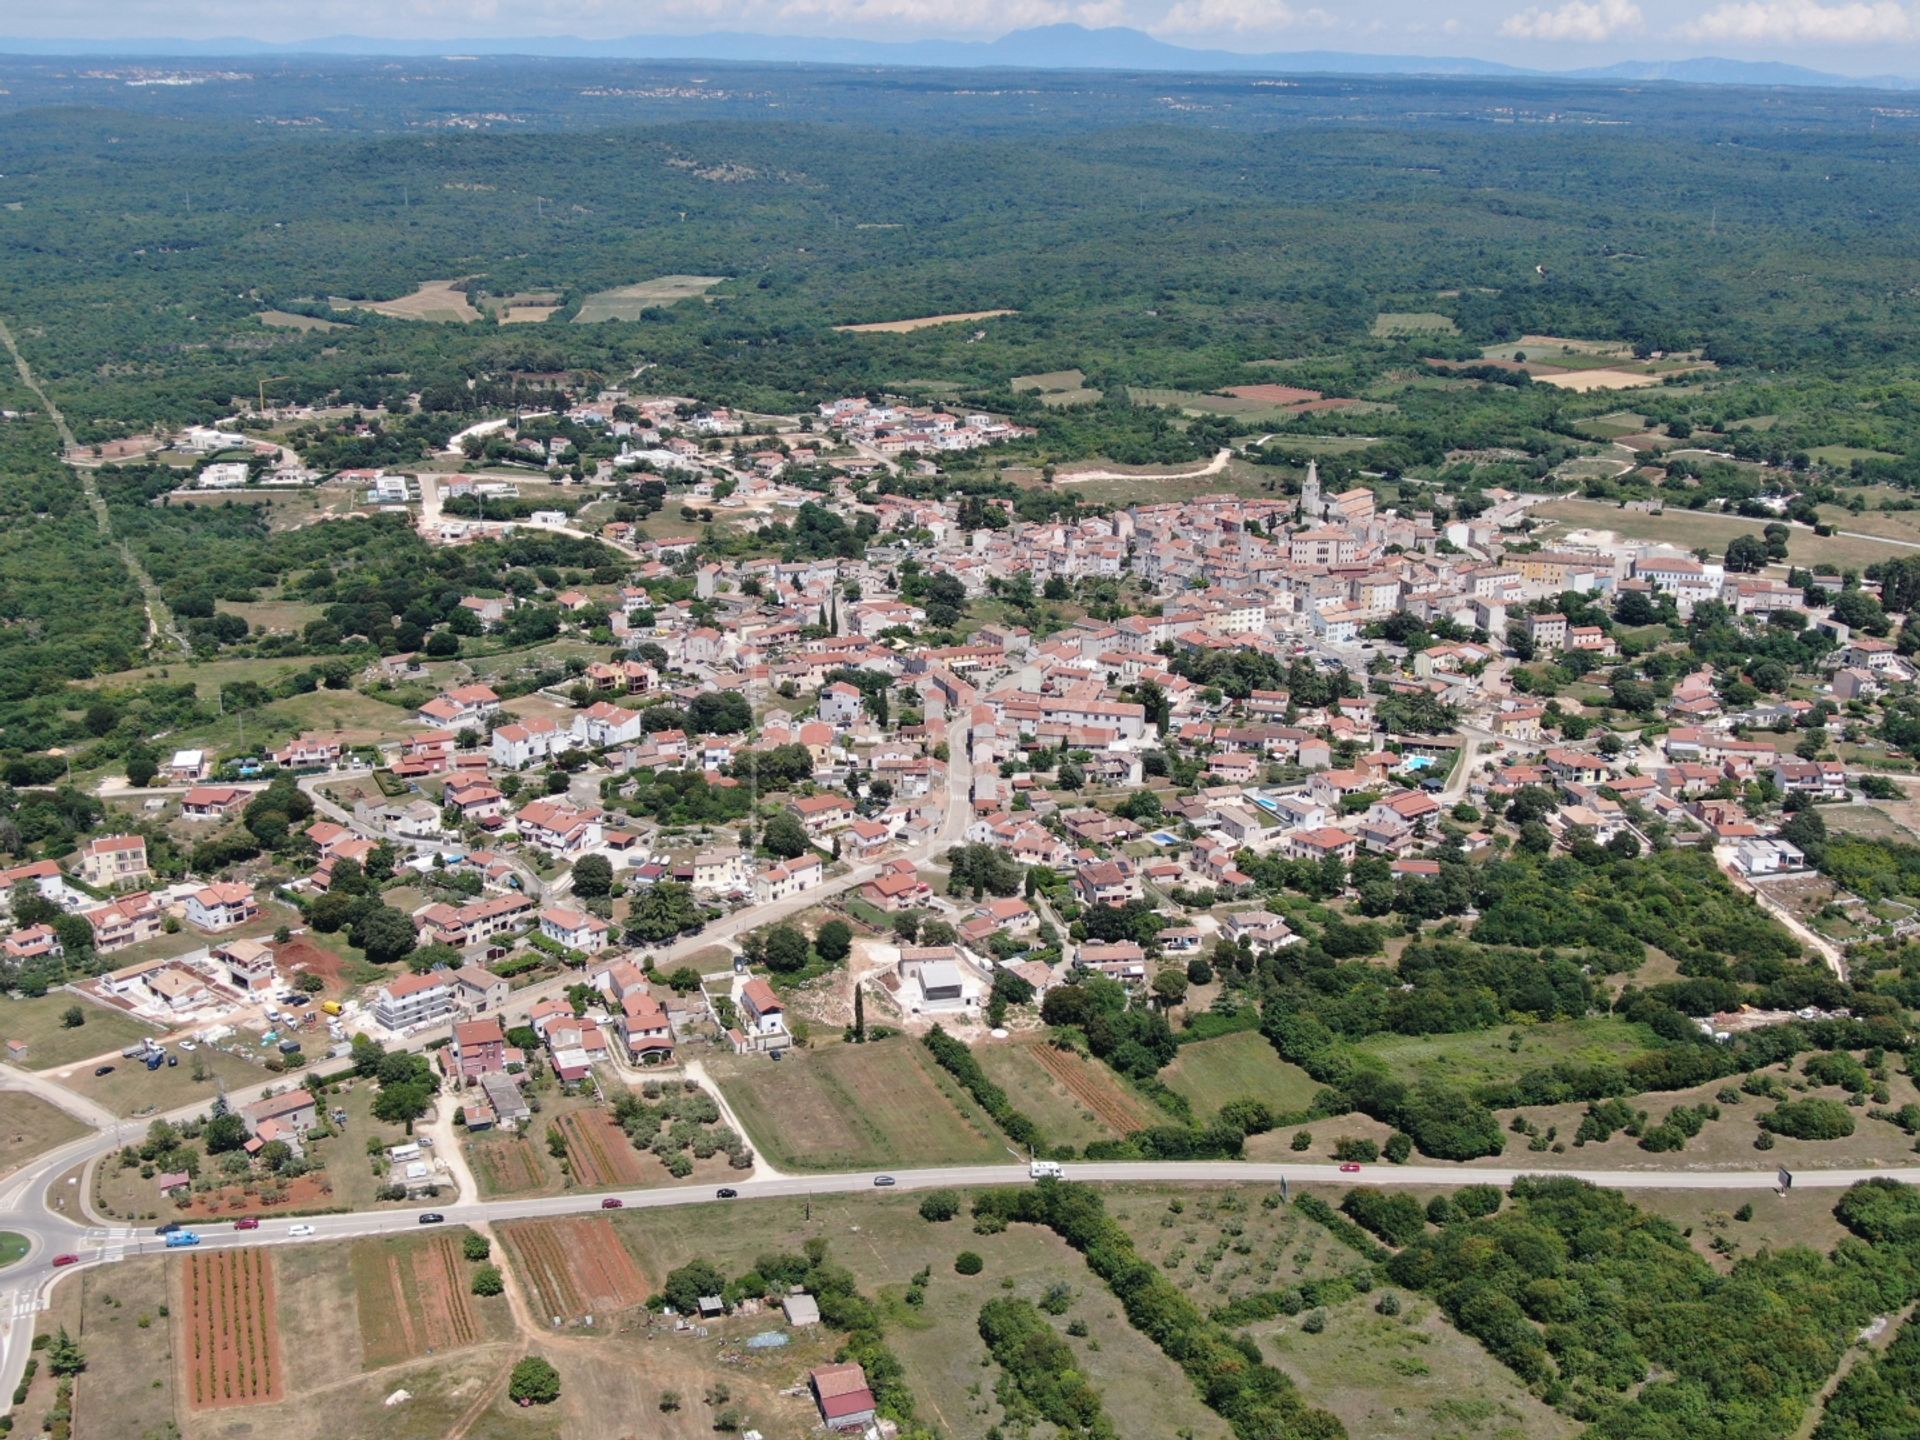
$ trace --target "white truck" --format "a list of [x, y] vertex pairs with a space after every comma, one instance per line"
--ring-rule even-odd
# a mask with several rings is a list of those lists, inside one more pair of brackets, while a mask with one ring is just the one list
[[1063, 1166], [1059, 1162], [1050, 1160], [1034, 1159], [1030, 1161], [1029, 1173], [1032, 1180], [1064, 1178]]

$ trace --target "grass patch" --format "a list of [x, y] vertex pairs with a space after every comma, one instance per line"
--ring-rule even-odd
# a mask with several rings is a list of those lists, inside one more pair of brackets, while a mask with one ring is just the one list
[[13, 1264], [25, 1257], [30, 1248], [30, 1242], [25, 1236], [9, 1231], [0, 1231], [0, 1269]]
[[1033, 1119], [1048, 1142], [1081, 1148], [1094, 1141], [1122, 1138], [1163, 1118], [1157, 1108], [1133, 1094], [1107, 1066], [1069, 1052], [1039, 1053], [1052, 1048], [1041, 1044], [1020, 1042], [979, 1046], [973, 1052], [989, 1078], [1005, 1090], [1018, 1108]]
[[1652, 1036], [1643, 1027], [1607, 1016], [1571, 1021], [1490, 1029], [1466, 1034], [1419, 1036], [1375, 1035], [1352, 1044], [1352, 1051], [1381, 1061], [1395, 1076], [1411, 1083], [1432, 1080], [1470, 1087], [1510, 1082], [1526, 1072], [1564, 1061], [1583, 1064], [1620, 1063], [1651, 1048]]
[[1226, 1102], [1249, 1097], [1261, 1100], [1277, 1113], [1307, 1109], [1319, 1087], [1303, 1069], [1281, 1059], [1263, 1035], [1248, 1031], [1182, 1046], [1176, 1059], [1160, 1078], [1192, 1104], [1197, 1118], [1211, 1118]]
[[[1124, 1440], [1158, 1440], [1189, 1433], [1198, 1440], [1229, 1440], [1226, 1423], [1203, 1406], [1191, 1384], [1151, 1342], [1133, 1330], [1109, 1291], [1062, 1241], [1035, 1226], [1014, 1226], [997, 1235], [976, 1236], [964, 1221], [934, 1226], [917, 1217], [918, 1197], [874, 1195], [801, 1197], [655, 1210], [625, 1210], [614, 1217], [631, 1250], [651, 1275], [662, 1275], [696, 1257], [709, 1258], [731, 1277], [750, 1267], [756, 1256], [772, 1251], [798, 1251], [809, 1237], [827, 1238], [831, 1260], [852, 1270], [862, 1292], [875, 1297], [887, 1315], [887, 1342], [901, 1360], [921, 1418], [945, 1435], [978, 1437], [1003, 1420], [977, 1326], [978, 1313], [987, 1300], [1007, 1295], [1038, 1301], [1063, 1282], [1072, 1292], [1057, 1322], [1063, 1330], [1078, 1321], [1089, 1333], [1068, 1341]], [[923, 1306], [903, 1304], [908, 1280], [925, 1265], [933, 1270]], [[985, 1261], [981, 1275], [955, 1275], [951, 1261], [960, 1250], [975, 1250]], [[789, 1424], [761, 1427], [768, 1434], [806, 1434], [815, 1426], [812, 1415], [791, 1412]], [[646, 1352], [649, 1366], [662, 1351], [657, 1343]], [[766, 1326], [757, 1318], [744, 1333]]]
[[62, 1085], [120, 1116], [142, 1116], [200, 1102], [211, 1103], [217, 1093], [216, 1080], [223, 1080], [230, 1090], [259, 1085], [271, 1078], [268, 1072], [246, 1060], [222, 1051], [202, 1049], [195, 1054], [205, 1058], [210, 1077], [203, 1082], [192, 1079], [196, 1055], [181, 1056], [179, 1066], [164, 1066], [149, 1073], [142, 1062], [112, 1056], [113, 1071], [105, 1076], [95, 1076], [90, 1067], [82, 1066], [57, 1077]]
[[[1607, 530], [1617, 536], [1664, 544], [1691, 551], [1702, 546], [1717, 558], [1733, 538], [1740, 535], [1760, 537], [1767, 521], [1673, 509], [1657, 515], [1623, 509], [1610, 503], [1565, 498], [1536, 507], [1533, 513], [1543, 520], [1555, 520], [1570, 528]], [[1892, 559], [1905, 551], [1873, 540], [1838, 536], [1820, 537], [1796, 529], [1789, 540], [1790, 563], [1803, 566], [1824, 563], [1856, 567]]]
[[276, 309], [271, 309], [259, 313], [256, 317], [265, 326], [292, 329], [305, 332], [328, 331], [349, 328], [343, 323]]
[[1875, 449], [1835, 444], [1811, 448], [1807, 453], [1810, 458], [1819, 463], [1830, 465], [1849, 465], [1855, 460], [1895, 460], [1902, 458], [1891, 452]]
[[840, 1170], [870, 1167], [989, 1163], [1011, 1158], [998, 1130], [976, 1104], [933, 1064], [922, 1045], [908, 1036], [861, 1045], [835, 1043], [790, 1051], [778, 1065], [762, 1057], [741, 1057], [711, 1064], [712, 1073], [758, 1150], [783, 1169]]
[[1375, 1296], [1363, 1296], [1327, 1310], [1324, 1331], [1308, 1335], [1296, 1317], [1250, 1330], [1270, 1362], [1293, 1378], [1307, 1402], [1330, 1410], [1346, 1424], [1349, 1434], [1376, 1440], [1469, 1440], [1469, 1436], [1503, 1440], [1555, 1440], [1576, 1433], [1577, 1426], [1533, 1396], [1479, 1345], [1453, 1329], [1430, 1301], [1399, 1291], [1403, 1308], [1398, 1316], [1381, 1316], [1373, 1308]]
[[[156, 1032], [154, 1028], [120, 1012], [67, 993], [56, 992], [35, 999], [0, 998], [0, 1040], [24, 1040], [30, 1046], [23, 1065], [34, 1070], [66, 1065], [122, 1049]], [[86, 1021], [79, 1027], [65, 1028], [62, 1016], [77, 1005]]]
[[0, 1125], [0, 1176], [28, 1160], [57, 1146], [90, 1134], [89, 1127], [38, 1097], [26, 1093], [8, 1092]]

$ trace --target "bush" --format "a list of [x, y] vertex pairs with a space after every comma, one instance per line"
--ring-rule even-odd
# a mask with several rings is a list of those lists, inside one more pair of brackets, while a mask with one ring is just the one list
[[462, 1246], [464, 1257], [470, 1261], [484, 1261], [490, 1258], [491, 1242], [486, 1236], [470, 1232], [463, 1239]]
[[500, 1268], [490, 1264], [479, 1266], [474, 1273], [470, 1289], [474, 1295], [488, 1297], [500, 1295], [504, 1289], [504, 1279]]
[[920, 1202], [919, 1213], [922, 1219], [935, 1223], [950, 1221], [957, 1217], [961, 1208], [960, 1198], [956, 1192], [949, 1190], [935, 1190], [927, 1193]]
[[1343, 1163], [1370, 1163], [1379, 1160], [1380, 1152], [1378, 1144], [1372, 1140], [1358, 1137], [1344, 1137], [1336, 1141], [1334, 1149], [1334, 1158]]
[[972, 1276], [980, 1274], [984, 1268], [984, 1261], [976, 1251], [962, 1251], [955, 1257], [954, 1268], [957, 1273], [964, 1276]]
[[1844, 1138], [1854, 1133], [1855, 1121], [1849, 1109], [1838, 1101], [1814, 1097], [1786, 1101], [1761, 1118], [1759, 1123], [1766, 1132], [1790, 1138], [1819, 1141]]

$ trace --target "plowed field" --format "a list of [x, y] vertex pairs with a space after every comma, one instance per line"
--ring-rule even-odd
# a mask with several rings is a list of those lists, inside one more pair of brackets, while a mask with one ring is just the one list
[[352, 1258], [366, 1365], [370, 1369], [453, 1348], [476, 1344], [486, 1338], [469, 1291], [468, 1266], [462, 1261], [460, 1233], [434, 1235], [430, 1240], [408, 1244], [358, 1242]]
[[556, 1123], [566, 1141], [568, 1155], [576, 1182], [584, 1188], [637, 1185], [643, 1180], [641, 1157], [627, 1136], [604, 1110], [584, 1110], [564, 1115]]
[[605, 1217], [595, 1216], [502, 1224], [498, 1230], [529, 1289], [536, 1314], [571, 1322], [587, 1315], [602, 1315], [641, 1304], [649, 1294], [647, 1279], [620, 1238], [612, 1222]]

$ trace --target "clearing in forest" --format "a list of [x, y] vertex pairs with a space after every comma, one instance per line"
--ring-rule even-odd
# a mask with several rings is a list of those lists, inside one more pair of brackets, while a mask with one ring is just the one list
[[481, 315], [464, 292], [456, 288], [463, 281], [456, 279], [423, 281], [412, 293], [391, 300], [375, 301], [329, 296], [329, 302], [335, 309], [372, 311], [392, 318], [445, 323], [464, 323], [480, 319]]
[[669, 306], [683, 300], [701, 297], [728, 278], [724, 276], [666, 275], [644, 282], [593, 293], [587, 296], [574, 317], [575, 323], [591, 323], [608, 320], [635, 321], [647, 308]]
[[938, 315], [893, 321], [840, 325], [832, 328], [844, 333], [905, 333], [941, 325], [976, 321], [1020, 313], [1011, 309], [991, 309], [968, 312], [955, 312]]

